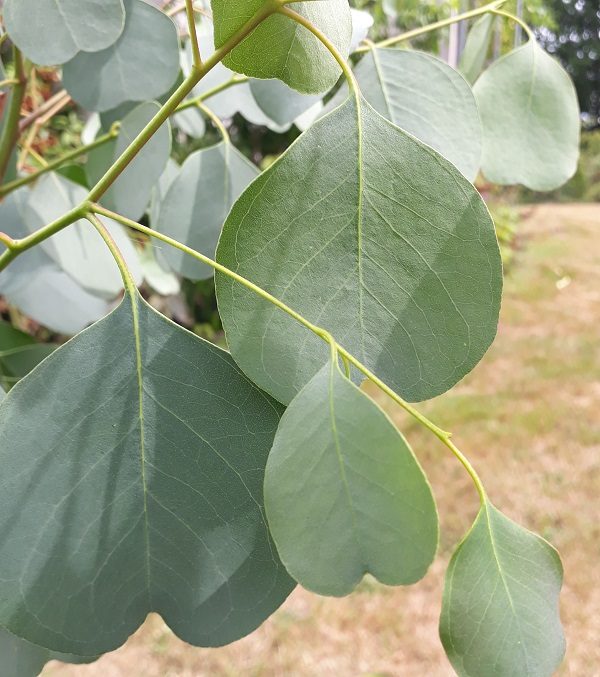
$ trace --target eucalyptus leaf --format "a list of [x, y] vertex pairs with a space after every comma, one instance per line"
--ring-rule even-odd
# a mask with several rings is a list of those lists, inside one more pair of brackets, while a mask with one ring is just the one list
[[[354, 72], [366, 100], [382, 115], [433, 148], [456, 166], [468, 180], [474, 181], [480, 169], [482, 148], [482, 131], [476, 101], [470, 86], [460, 74], [438, 58], [422, 52], [393, 49], [372, 48], [357, 65]], [[347, 86], [343, 86], [328, 107], [330, 111], [347, 97]]]
[[54, 343], [39, 343], [30, 335], [18, 330], [8, 323], [0, 321], [0, 382], [8, 389], [16, 382], [22, 378], [58, 347]]
[[[281, 15], [272, 15], [264, 21], [241, 43], [224, 58], [223, 63], [233, 71], [257, 78], [278, 78], [294, 89], [307, 94], [315, 94], [325, 92], [335, 84], [341, 73], [340, 67], [324, 45], [311, 33], [288, 17]], [[322, 0], [294, 3], [293, 9], [322, 31], [338, 50], [344, 55], [348, 55], [352, 33], [352, 24], [348, 0]], [[211, 0], [214, 28], [215, 47], [219, 48], [239, 29], [267, 4], [268, 0], [246, 0], [234, 3], [227, 0]]]
[[79, 52], [97, 52], [111, 46], [119, 37], [123, 31], [125, 23], [125, 12], [122, 0], [4, 0], [3, 17], [8, 34], [15, 43], [32, 62], [42, 65], [54, 65], [66, 63]]
[[151, 288], [159, 294], [165, 296], [176, 295], [180, 290], [181, 286], [176, 275], [163, 267], [157, 258], [153, 243], [148, 243], [143, 248], [140, 255], [141, 262], [145, 280]]
[[370, 30], [374, 23], [374, 18], [370, 12], [351, 8], [352, 32], [350, 51], [352, 52], [358, 48], [361, 42], [367, 38]]
[[[447, 390], [474, 367], [490, 345], [496, 332], [502, 285], [502, 267], [493, 224], [479, 193], [447, 160], [379, 115], [370, 105], [353, 97], [304, 133], [268, 170], [255, 180], [235, 204], [225, 224], [217, 252], [218, 261], [272, 293], [310, 321], [329, 330], [341, 344], [403, 396], [412, 400], [428, 399]], [[287, 315], [222, 274], [216, 276], [219, 307], [232, 355], [252, 380], [280, 401], [288, 404], [327, 360], [327, 345]]]
[[182, 110], [173, 117], [173, 125], [192, 138], [197, 139], [202, 138], [206, 132], [206, 124], [204, 118], [199, 110], [192, 108], [190, 109]]
[[93, 53], [79, 53], [63, 67], [63, 83], [70, 95], [86, 109], [94, 111], [106, 111], [128, 101], [146, 101], [158, 98], [172, 86], [179, 74], [179, 49], [177, 31], [173, 21], [158, 9], [141, 0], [124, 0], [126, 19], [124, 30], [118, 40], [107, 49]]
[[578, 163], [580, 125], [578, 100], [572, 81], [557, 60], [548, 55], [533, 39], [492, 64], [479, 78], [475, 84], [474, 91], [479, 108], [484, 132], [482, 170], [488, 180], [502, 185], [521, 184], [533, 190], [547, 191], [561, 187], [574, 173]]
[[322, 98], [318, 95], [310, 95], [302, 94], [292, 89], [280, 80], [255, 80], [251, 80], [250, 87], [253, 97], [260, 108], [267, 116], [281, 126], [291, 125], [297, 117], [303, 114]]
[[[173, 324], [148, 306], [133, 288], [114, 312], [63, 346], [17, 384], [0, 408], [0, 461], [10, 481], [3, 486], [0, 526], [0, 624], [16, 635], [56, 651], [95, 655], [118, 648], [152, 611], [159, 613], [176, 634], [189, 643], [210, 646], [226, 644], [252, 631], [282, 603], [294, 585], [278, 559], [267, 528], [262, 505], [264, 465], [283, 409], [253, 385], [240, 371], [227, 353]], [[51, 383], [53, 397], [39, 397]]]
[[[115, 211], [135, 221], [139, 220], [145, 212], [150, 200], [153, 188], [161, 176], [169, 160], [171, 149], [171, 128], [168, 122], [163, 124], [120, 175], [101, 201]], [[128, 113], [122, 121], [112, 157], [107, 169], [117, 160], [152, 119], [161, 108], [157, 102], [146, 102], [138, 106]]]
[[460, 677], [551, 677], [564, 657], [565, 641], [560, 621], [558, 603], [563, 574], [560, 558], [554, 548], [540, 537], [516, 525], [486, 500], [471, 530], [453, 555], [447, 572], [440, 623], [440, 634], [448, 657]]
[[382, 410], [339, 371], [338, 365], [332, 361], [322, 368], [294, 399], [284, 414], [268, 460], [265, 475], [265, 505], [270, 528], [280, 556], [289, 573], [303, 586], [319, 594], [339, 596], [349, 594], [368, 572], [387, 585], [406, 585], [421, 580], [435, 556], [438, 539], [438, 520], [431, 489], [409, 446]]
[[[223, 224], [234, 202], [250, 183], [260, 173], [257, 167], [250, 162], [227, 140], [206, 149], [199, 150], [188, 157], [160, 204], [157, 230], [213, 258]], [[172, 269], [192, 280], [206, 279], [213, 276], [213, 268], [194, 260], [188, 255], [174, 248], [167, 248], [164, 255]]]
[[493, 29], [495, 16], [491, 13], [487, 13], [475, 21], [469, 31], [463, 51], [461, 55], [458, 68], [468, 82], [472, 84], [477, 80], [484, 67], [489, 50]]
[[[104, 298], [114, 298], [122, 288], [121, 278], [110, 252], [93, 226], [85, 220], [80, 220], [43, 242], [40, 247], [68, 274], [85, 289]], [[71, 182], [56, 173], [50, 173], [40, 178], [32, 190], [19, 193], [21, 205], [20, 211], [27, 228], [32, 232], [55, 220], [87, 199], [87, 191], [79, 185]], [[106, 225], [123, 255], [137, 284], [141, 284], [142, 276], [141, 269], [135, 248], [122, 226], [105, 218]]]

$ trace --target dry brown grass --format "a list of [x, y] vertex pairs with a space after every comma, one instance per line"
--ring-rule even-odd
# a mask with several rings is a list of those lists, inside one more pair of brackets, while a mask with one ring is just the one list
[[[600, 591], [598, 570], [600, 550], [600, 342], [600, 207], [591, 205], [546, 205], [531, 209], [519, 234], [520, 249], [508, 279], [498, 341], [479, 367], [454, 391], [422, 407], [436, 422], [456, 432], [456, 437], [479, 470], [494, 502], [514, 519], [544, 535], [561, 550], [565, 568], [562, 614], [568, 638], [568, 657], [558, 674], [576, 677], [600, 676]], [[155, 616], [122, 648], [88, 667], [48, 665], [44, 677], [315, 677], [397, 676], [402, 677], [450, 677], [453, 673], [444, 656], [436, 633], [444, 571], [452, 548], [468, 526], [476, 508], [476, 495], [457, 462], [388, 402], [376, 395], [408, 436], [431, 477], [440, 508], [443, 530], [439, 557], [426, 579], [410, 589], [389, 589], [367, 580], [353, 596], [342, 600], [323, 599], [298, 589], [283, 607], [253, 635], [221, 650], [199, 650], [185, 645], [175, 638]]]

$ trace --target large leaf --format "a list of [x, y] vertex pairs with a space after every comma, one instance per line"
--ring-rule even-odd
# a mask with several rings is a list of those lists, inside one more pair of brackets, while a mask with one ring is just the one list
[[63, 83], [70, 95], [80, 104], [89, 110], [102, 111], [108, 110], [128, 101], [145, 101], [159, 98], [172, 86], [179, 73], [179, 52], [177, 32], [173, 21], [158, 9], [141, 0], [124, 0], [127, 17], [124, 30], [118, 40], [107, 49], [93, 53], [79, 53], [63, 67]]
[[[276, 163], [252, 183], [233, 208], [222, 233], [217, 260], [260, 285], [313, 322], [328, 329], [353, 354], [406, 397], [415, 401], [432, 397], [450, 388], [480, 360], [495, 336], [502, 285], [501, 263], [493, 224], [478, 192], [449, 162], [380, 116], [364, 101], [359, 106], [353, 98], [305, 132]], [[326, 362], [327, 346], [292, 319], [220, 273], [217, 278], [218, 301], [232, 355], [253, 380], [284, 403], [288, 403]]]
[[159, 613], [182, 640], [199, 645], [225, 645], [253, 630], [281, 604], [294, 586], [274, 551], [262, 509], [263, 472], [282, 409], [244, 377], [228, 354], [166, 320], [132, 291], [113, 313], [60, 348], [15, 387], [0, 407], [0, 462], [9, 481], [3, 486], [0, 526], [0, 624], [18, 636], [58, 651], [92, 656], [119, 647], [152, 610]]
[[484, 67], [489, 49], [493, 30], [495, 15], [488, 13], [479, 18], [472, 26], [467, 36], [466, 43], [460, 58], [459, 69], [467, 81], [472, 84], [476, 81]]
[[[228, 141], [223, 141], [212, 147], [198, 151], [189, 156], [160, 204], [157, 230], [213, 258], [223, 224], [234, 202], [253, 179], [259, 175], [259, 170], [251, 163]], [[174, 248], [165, 249], [165, 258], [173, 269], [188, 278], [195, 280], [212, 277], [213, 269]]]
[[[0, 273], [0, 292], [8, 301], [34, 320], [60, 333], [74, 334], [107, 313], [109, 308], [104, 301], [88, 293], [58, 266], [42, 248], [39, 246], [23, 254]], [[16, 193], [9, 194], [0, 205], [0, 220], [4, 232], [14, 238], [22, 238], [29, 232], [24, 223], [17, 205], [18, 199], [28, 189], [22, 189]]]
[[96, 52], [109, 47], [118, 39], [123, 30], [125, 22], [125, 12], [122, 0], [5, 0], [4, 5], [3, 17], [7, 31], [12, 39], [28, 58], [35, 63], [45, 65], [63, 64], [80, 52]]
[[[93, 293], [106, 298], [114, 298], [122, 288], [122, 281], [110, 252], [93, 226], [85, 220], [81, 220], [61, 231], [41, 245], [47, 254], [67, 273], [84, 288]], [[21, 214], [28, 229], [32, 232], [55, 220], [87, 199], [87, 190], [55, 173], [51, 173], [40, 178], [32, 190], [19, 192]], [[135, 248], [122, 227], [116, 223], [106, 219], [106, 224], [125, 258], [136, 283], [140, 285], [142, 278], [141, 268]]]
[[548, 55], [533, 39], [495, 62], [478, 78], [474, 91], [480, 111], [484, 134], [482, 170], [488, 180], [504, 185], [519, 183], [534, 190], [552, 190], [564, 184], [575, 172], [579, 154], [579, 110], [576, 92], [569, 76], [556, 60]]
[[558, 603], [563, 573], [559, 555], [546, 541], [509, 520], [487, 501], [483, 506], [471, 530], [452, 557], [447, 573], [440, 624], [440, 633], [446, 651], [457, 673], [462, 677], [551, 677], [561, 662], [565, 651], [565, 641], [560, 621]]
[[0, 321], [0, 383], [8, 390], [13, 384], [32, 370], [35, 366], [56, 349], [56, 344], [38, 343], [29, 335], [18, 330], [8, 323]]
[[438, 522], [434, 500], [425, 476], [407, 443], [381, 409], [342, 374], [337, 364], [332, 361], [320, 370], [291, 403], [283, 416], [267, 465], [265, 477], [265, 505], [270, 528], [280, 556], [288, 571], [303, 586], [320, 594], [339, 596], [350, 593], [365, 574], [370, 573], [383, 583], [391, 585], [411, 584], [423, 577], [435, 555], [438, 537]]
[[[481, 124], [474, 95], [469, 85], [460, 74], [438, 58], [422, 52], [393, 49], [372, 48], [358, 64], [355, 69], [355, 74], [365, 98], [379, 113], [403, 129], [429, 145], [449, 160], [471, 181], [475, 180], [480, 168], [482, 148]], [[330, 111], [347, 97], [347, 87], [343, 86], [329, 106]]]
[[[300, 92], [315, 94], [325, 92], [333, 86], [341, 74], [339, 65], [320, 41], [309, 31], [286, 16], [274, 15], [264, 21], [240, 44], [225, 57], [224, 64], [235, 71], [256, 78], [277, 78]], [[352, 24], [348, 0], [322, 0], [318, 2], [311, 1], [294, 4], [293, 8], [322, 31], [342, 54], [348, 54], [352, 33]], [[219, 48], [239, 29], [267, 4], [267, 0], [246, 0], [233, 2], [229, 0], [211, 0], [214, 22], [215, 47]]]
[[[142, 217], [150, 201], [153, 188], [160, 178], [169, 160], [171, 149], [171, 127], [167, 121], [152, 137], [118, 178], [101, 201], [115, 211], [135, 221]], [[147, 102], [136, 107], [124, 117], [119, 131], [119, 135], [113, 149], [112, 155], [103, 173], [120, 156], [156, 114], [160, 108], [159, 103]]]

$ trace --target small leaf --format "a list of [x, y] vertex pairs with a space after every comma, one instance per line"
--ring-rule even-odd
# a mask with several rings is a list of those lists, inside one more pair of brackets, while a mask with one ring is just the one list
[[472, 528], [454, 554], [447, 572], [440, 623], [440, 634], [448, 657], [460, 677], [551, 677], [561, 662], [565, 652], [565, 642], [559, 616], [559, 594], [562, 583], [563, 571], [558, 554], [547, 542], [508, 519], [487, 501], [483, 506]]
[[[109, 299], [114, 297], [122, 290], [122, 281], [111, 254], [94, 227], [85, 220], [81, 220], [61, 231], [41, 245], [45, 252], [68, 274], [83, 287], [92, 293]], [[40, 178], [32, 190], [19, 191], [20, 210], [23, 220], [31, 233], [55, 220], [87, 199], [87, 191], [54, 172]], [[105, 222], [123, 255], [137, 284], [141, 283], [142, 275], [137, 254], [125, 230], [117, 223], [104, 218]]]
[[[225, 141], [206, 149], [199, 150], [188, 157], [160, 205], [157, 229], [213, 259], [223, 224], [234, 202], [253, 179], [259, 175], [259, 170], [251, 163], [229, 142]], [[207, 279], [213, 275], [213, 269], [174, 248], [167, 248], [163, 254], [173, 269], [191, 280]]]
[[352, 52], [358, 48], [361, 42], [368, 37], [368, 33], [374, 23], [374, 18], [370, 12], [355, 9], [351, 9], [352, 31], [350, 50]]
[[[252, 77], [265, 79], [278, 78], [294, 89], [307, 94], [315, 94], [325, 92], [335, 84], [341, 73], [339, 65], [320, 41], [305, 28], [284, 15], [273, 15], [260, 24], [248, 37], [225, 57], [223, 63], [232, 70]], [[351, 16], [347, 0], [323, 0], [319, 2], [306, 2], [295, 4], [294, 9], [321, 30], [342, 54], [348, 55], [352, 32]], [[246, 0], [234, 3], [227, 0], [211, 0], [215, 31], [215, 47], [219, 48], [257, 12], [265, 6], [267, 0]]]
[[270, 528], [281, 558], [289, 573], [303, 586], [319, 594], [339, 596], [350, 593], [367, 572], [389, 586], [415, 583], [424, 576], [435, 555], [438, 538], [437, 512], [430, 487], [409, 446], [382, 410], [343, 375], [336, 364], [331, 362], [318, 372], [292, 402], [284, 414], [267, 463], [265, 478], [265, 505]]
[[140, 257], [145, 280], [152, 289], [162, 296], [169, 296], [179, 293], [181, 286], [177, 277], [172, 273], [164, 268], [158, 260], [156, 254], [153, 243], [146, 243], [141, 252]]
[[[459, 73], [438, 58], [422, 52], [393, 49], [372, 48], [357, 65], [354, 72], [366, 100], [384, 117], [432, 147], [458, 168], [468, 180], [474, 181], [479, 171], [481, 162], [482, 142], [481, 124], [474, 95], [469, 85]], [[338, 106], [347, 96], [347, 86], [343, 86], [328, 106], [329, 111]]]
[[124, 0], [126, 15], [125, 28], [117, 41], [107, 49], [90, 54], [82, 52], [66, 63], [63, 69], [63, 80], [65, 88], [76, 101], [88, 110], [105, 111], [129, 101], [146, 101], [158, 98], [172, 86], [179, 74], [179, 52], [177, 31], [172, 20], [156, 8], [141, 0]]
[[556, 189], [566, 182], [575, 172], [579, 154], [580, 119], [577, 97], [572, 81], [557, 60], [548, 55], [533, 39], [492, 64], [475, 83], [474, 91], [480, 111], [484, 134], [482, 170], [488, 180], [503, 185], [520, 183], [533, 190], [546, 191]]
[[321, 96], [302, 94], [292, 89], [280, 80], [251, 80], [250, 88], [256, 102], [263, 112], [271, 119], [281, 126], [291, 125], [297, 117], [304, 113], [316, 103], [321, 100]]
[[122, 0], [5, 0], [3, 17], [8, 34], [29, 60], [40, 65], [56, 65], [66, 63], [79, 52], [97, 52], [111, 46], [119, 37], [123, 31], [125, 20], [125, 12]]
[[[361, 100], [360, 105], [352, 98], [306, 131], [268, 170], [255, 180], [235, 204], [225, 224], [218, 248], [217, 260], [276, 296], [310, 321], [330, 331], [339, 342], [405, 398], [416, 400], [431, 398], [450, 388], [477, 364], [495, 337], [502, 285], [501, 261], [493, 224], [480, 195], [452, 164], [388, 121]], [[216, 274], [219, 308], [233, 356], [251, 379], [283, 403], [289, 403], [327, 359], [327, 346], [287, 315], [223, 275]]]
[[50, 343], [38, 343], [29, 335], [18, 330], [8, 323], [0, 321], [0, 383], [4, 382], [5, 388], [9, 388], [28, 373], [40, 362], [53, 352], [58, 346]]
[[212, 646], [230, 643], [255, 629], [284, 601], [294, 585], [277, 557], [263, 514], [262, 489], [266, 460], [283, 409], [244, 377], [227, 353], [173, 324], [150, 307], [133, 290], [113, 313], [64, 345], [15, 386], [0, 407], [0, 462], [10, 482], [5, 483], [0, 500], [0, 624], [16, 635], [56, 651], [95, 655], [118, 648], [152, 611], [160, 614], [177, 635], [191, 644]]
[[468, 82], [472, 84], [476, 81], [484, 67], [489, 49], [493, 30], [495, 16], [491, 13], [487, 13], [475, 21], [468, 34], [463, 52], [462, 52], [458, 68]]

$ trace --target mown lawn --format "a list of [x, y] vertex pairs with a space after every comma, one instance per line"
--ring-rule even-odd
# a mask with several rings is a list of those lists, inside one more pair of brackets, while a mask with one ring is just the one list
[[[600, 507], [600, 205], [545, 205], [528, 208], [518, 236], [518, 250], [508, 273], [499, 335], [494, 347], [473, 373], [452, 392], [421, 407], [439, 425], [454, 432], [456, 440], [480, 472], [493, 501], [511, 517], [543, 535], [561, 550], [565, 571], [562, 613], [568, 640], [567, 660], [558, 675], [589, 677], [600, 675]], [[442, 517], [442, 537], [439, 557], [426, 579], [410, 589], [389, 589], [367, 580], [352, 597], [341, 600], [322, 599], [298, 589], [279, 612], [252, 636], [221, 650], [199, 650], [188, 647], [175, 638], [155, 616], [120, 650], [85, 668], [50, 664], [43, 673], [45, 677], [316, 677], [396, 676], [401, 677], [450, 677], [453, 673], [444, 656], [436, 633], [444, 570], [453, 547], [470, 524], [477, 507], [476, 494], [458, 463], [429, 435], [422, 431], [391, 403], [375, 395], [402, 428], [431, 477]]]

